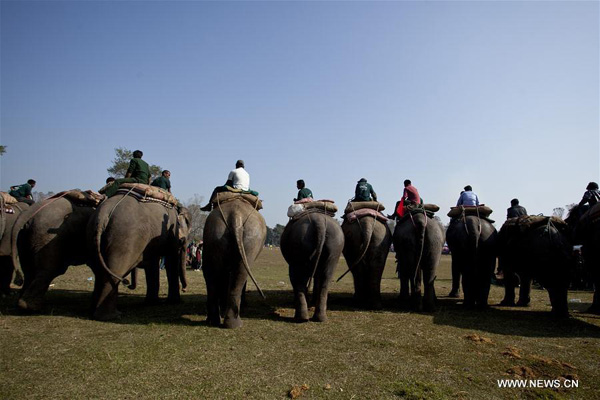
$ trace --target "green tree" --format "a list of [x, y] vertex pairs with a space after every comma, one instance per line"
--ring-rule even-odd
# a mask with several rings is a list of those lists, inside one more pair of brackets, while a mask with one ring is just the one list
[[2, 145], [0, 145], [0, 155], [4, 154], [6, 151], [6, 146]]
[[[117, 178], [121, 178], [125, 177], [130, 162], [133, 157], [133, 151], [130, 150], [123, 147], [118, 147], [120, 148], [115, 148], [115, 158], [112, 163], [112, 164], [107, 170], [110, 176]], [[151, 176], [151, 180], [161, 175], [162, 169], [159, 165], [149, 164]]]
[[285, 227], [285, 226], [278, 224], [273, 228], [267, 227], [267, 236], [265, 242], [266, 245], [272, 245], [277, 247], [280, 246], [280, 242], [281, 236]]
[[205, 211], [200, 210], [204, 197], [194, 193], [194, 197], [188, 200], [185, 204], [190, 214], [191, 220], [190, 235], [190, 239], [194, 239], [196, 241], [202, 240], [203, 236], [204, 226], [208, 215]]

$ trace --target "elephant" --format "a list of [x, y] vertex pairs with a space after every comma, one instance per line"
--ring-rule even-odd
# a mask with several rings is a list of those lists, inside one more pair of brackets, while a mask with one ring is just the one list
[[596, 204], [586, 212], [582, 212], [580, 206], [575, 206], [570, 210], [569, 215], [565, 220], [571, 229], [573, 242], [582, 245], [581, 251], [587, 271], [588, 270], [594, 285], [594, 293], [592, 305], [588, 308], [587, 312], [595, 314], [600, 314], [600, 218], [600, 204]]
[[[28, 209], [30, 205], [24, 202], [19, 202], [2, 207], [4, 218], [4, 227], [0, 241], [0, 295], [5, 296], [10, 295], [10, 284], [13, 277], [14, 268], [11, 253], [11, 237], [12, 229], [19, 215]], [[6, 211], [9, 207], [13, 211], [9, 213]]]
[[[504, 275], [505, 295], [500, 305], [505, 306], [515, 306], [515, 288], [520, 280], [520, 288], [518, 306], [528, 306], [530, 302], [531, 280], [535, 279], [546, 288], [549, 294], [553, 314], [560, 317], [568, 316], [567, 294], [568, 290], [572, 252], [572, 245], [565, 231], [565, 223], [558, 218], [531, 216], [508, 219], [505, 223], [498, 234], [499, 266]], [[532, 219], [537, 222], [529, 223]]]
[[87, 246], [89, 253], [89, 263], [95, 275], [92, 317], [98, 320], [110, 320], [118, 317], [122, 314], [117, 310], [118, 284], [136, 267], [145, 269], [147, 286], [146, 304], [158, 303], [159, 279], [159, 264], [161, 256], [165, 256], [168, 282], [168, 303], [180, 302], [180, 293], [179, 278], [182, 282], [182, 286], [186, 288], [185, 271], [185, 257], [190, 224], [190, 213], [183, 207], [179, 210], [166, 204], [155, 202], [142, 202], [130, 195], [118, 193], [103, 202], [90, 219], [87, 228]]
[[475, 307], [483, 308], [487, 307], [492, 275], [495, 269], [497, 253], [497, 231], [489, 220], [473, 215], [467, 215], [462, 218], [451, 221], [446, 233], [446, 240], [451, 251], [453, 283], [452, 292], [458, 292], [460, 275], [462, 275], [464, 295], [464, 305], [468, 307]]
[[[399, 274], [401, 283], [400, 288], [400, 298], [401, 304], [409, 301], [414, 310], [435, 311], [436, 298], [434, 286], [437, 266], [439, 262], [444, 241], [443, 228], [439, 222], [423, 210], [411, 211], [397, 222], [393, 236], [393, 242], [396, 253]], [[424, 284], [424, 300], [421, 295], [421, 279]], [[411, 292], [409, 294], [409, 284]]]
[[87, 260], [86, 237], [86, 229], [88, 221], [95, 211], [95, 204], [79, 204], [66, 197], [59, 197], [44, 200], [35, 204], [19, 216], [13, 227], [12, 236], [12, 255], [13, 263], [18, 272], [22, 269], [24, 280], [18, 303], [19, 309], [36, 312], [41, 310], [44, 296], [47, 291], [52, 280], [65, 273], [69, 266], [85, 264]]
[[[242, 297], [248, 276], [256, 283], [250, 269], [262, 250], [266, 239], [267, 229], [263, 216], [257, 211], [257, 207], [240, 198], [222, 203], [209, 214], [206, 220], [203, 236], [203, 273], [207, 287], [207, 321], [211, 326], [222, 326], [226, 328], [237, 328], [242, 326], [240, 315]], [[221, 317], [223, 317], [223, 324], [221, 325]]]
[[299, 322], [308, 321], [307, 293], [311, 282], [314, 278], [313, 293], [313, 300], [315, 309], [312, 320], [318, 322], [324, 322], [328, 319], [326, 314], [328, 290], [334, 272], [344, 247], [344, 234], [338, 222], [329, 215], [321, 212], [308, 212], [290, 220], [284, 229], [280, 242], [282, 254], [289, 265], [289, 273], [295, 299], [295, 314], [294, 319]]
[[381, 281], [392, 240], [392, 235], [387, 224], [370, 215], [350, 222], [345, 218], [341, 226], [344, 236], [343, 254], [353, 276], [355, 293], [355, 299], [360, 306], [371, 309], [381, 309]]

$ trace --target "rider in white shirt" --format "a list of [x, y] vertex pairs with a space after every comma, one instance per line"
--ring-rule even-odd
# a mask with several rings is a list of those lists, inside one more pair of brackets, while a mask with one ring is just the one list
[[[229, 173], [226, 184], [224, 185], [232, 187], [235, 189], [240, 189], [244, 191], [248, 191], [250, 187], [250, 177], [248, 173], [244, 168], [244, 161], [239, 159], [236, 163], [236, 168]], [[212, 200], [216, 193], [224, 190], [224, 186], [220, 186], [214, 189], [209, 199], [209, 202], [206, 206], [199, 208], [203, 211], [212, 211]]]

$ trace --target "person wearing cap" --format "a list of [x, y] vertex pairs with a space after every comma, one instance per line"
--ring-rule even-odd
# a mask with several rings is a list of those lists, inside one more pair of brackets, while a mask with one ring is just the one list
[[17, 199], [17, 201], [26, 203], [31, 205], [35, 203], [32, 196], [32, 189], [36, 184], [36, 180], [30, 179], [24, 184], [10, 187], [9, 195], [10, 195]]
[[461, 194], [457, 202], [457, 206], [479, 206], [479, 201], [478, 197], [473, 191], [471, 186], [469, 185], [468, 185], [464, 187], [464, 191]]
[[156, 186], [168, 191], [170, 194], [171, 190], [170, 178], [171, 174], [169, 170], [164, 170], [161, 175], [162, 176], [158, 177], [152, 181], [151, 186]]
[[519, 205], [519, 200], [515, 198], [511, 200], [511, 207], [507, 209], [507, 219], [511, 218], [515, 218], [528, 215], [526, 209], [523, 207]]
[[355, 190], [355, 196], [353, 201], [377, 201], [377, 196], [371, 184], [369, 184], [365, 178], [361, 178], [357, 183]]
[[150, 184], [151, 175], [149, 166], [142, 158], [144, 153], [140, 150], [133, 151], [133, 157], [129, 165], [128, 169], [124, 178], [116, 179], [113, 184], [107, 187], [104, 193], [108, 198], [115, 195], [121, 183], [135, 183]]
[[199, 208], [203, 211], [212, 211], [212, 200], [218, 192], [226, 191], [227, 189], [225, 186], [227, 186], [244, 191], [249, 191], [250, 187], [250, 177], [248, 173], [245, 169], [245, 165], [243, 160], [238, 160], [236, 163], [236, 168], [229, 173], [227, 180], [224, 186], [220, 186], [215, 188], [212, 193], [208, 203], [206, 206]]
[[[599, 187], [598, 183], [594, 182], [589, 182], [586, 188], [586, 191], [583, 196], [580, 202], [579, 201], [579, 206], [581, 214], [599, 202], [600, 202], [600, 194]], [[584, 207], [586, 208], [581, 208]]]
[[304, 180], [300, 179], [301, 180], [297, 180], [297, 189], [299, 190], [296, 198], [292, 199], [296, 202], [306, 198], [313, 198], [313, 194], [311, 190], [310, 189], [305, 187], [305, 183]]

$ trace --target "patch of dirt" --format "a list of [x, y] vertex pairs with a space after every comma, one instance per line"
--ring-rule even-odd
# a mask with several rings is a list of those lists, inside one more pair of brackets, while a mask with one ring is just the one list
[[512, 375], [516, 375], [526, 379], [532, 379], [537, 377], [537, 376], [534, 371], [530, 368], [526, 366], [515, 366], [508, 369], [507, 372]]
[[510, 346], [508, 346], [504, 352], [502, 354], [509, 357], [516, 359], [521, 359], [522, 357], [520, 353], [521, 350], [517, 348]]
[[288, 393], [288, 397], [292, 399], [295, 399], [299, 397], [306, 391], [310, 389], [310, 387], [306, 384], [304, 384], [300, 386], [294, 386], [290, 389]]
[[489, 338], [481, 336], [477, 334], [470, 334], [463, 337], [466, 339], [472, 341], [478, 344], [484, 343], [489, 344], [493, 344], [493, 341]]

